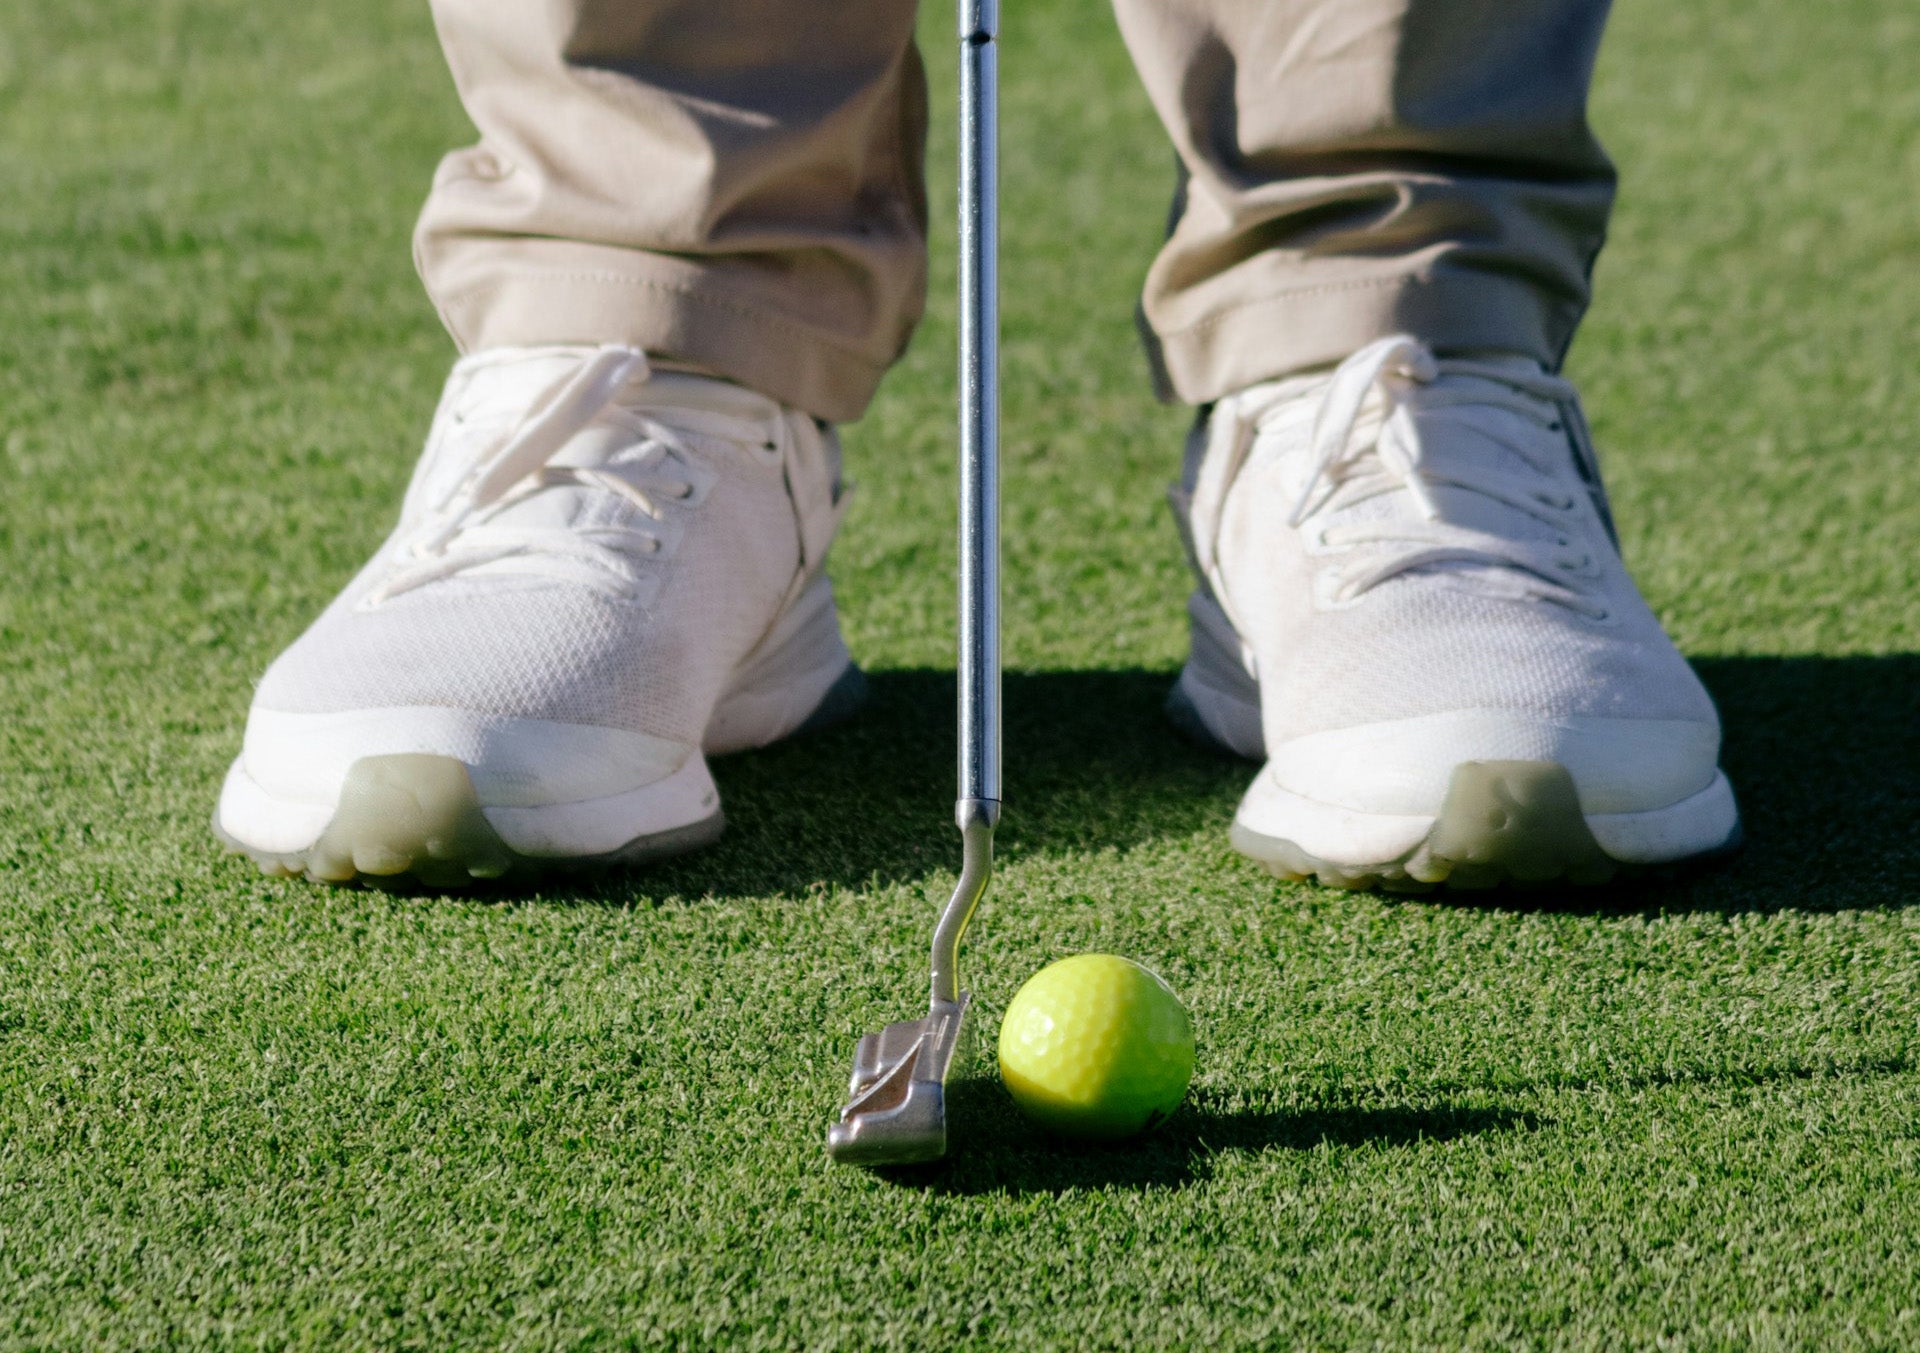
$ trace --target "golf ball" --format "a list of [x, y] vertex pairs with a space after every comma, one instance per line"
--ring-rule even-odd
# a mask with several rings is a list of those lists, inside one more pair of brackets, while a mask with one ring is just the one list
[[1034, 1121], [1063, 1136], [1086, 1140], [1116, 1140], [1147, 1131], [1167, 1118], [1185, 1095], [1194, 1065], [1195, 1047], [1191, 1019], [1176, 995], [1159, 976], [1129, 960], [1106, 954], [1084, 954], [1057, 961], [1033, 976], [1015, 995], [1001, 1024], [998, 1049], [1001, 1077], [1015, 1101]]

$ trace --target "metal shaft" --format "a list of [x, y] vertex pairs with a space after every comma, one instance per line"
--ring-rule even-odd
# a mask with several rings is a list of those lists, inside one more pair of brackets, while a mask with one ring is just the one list
[[997, 221], [997, 0], [961, 0], [961, 154], [959, 202], [961, 490], [960, 498], [959, 799], [997, 802], [1001, 796], [999, 580], [999, 435]]
[[963, 834], [965, 857], [961, 879], [940, 920], [932, 942], [932, 999], [935, 1009], [958, 1000], [957, 954], [960, 940], [991, 875], [991, 834], [999, 816], [1001, 792], [1001, 670], [999, 616], [999, 492], [997, 58], [998, 0], [959, 0], [960, 78], [959, 273], [960, 418], [958, 796], [955, 819]]

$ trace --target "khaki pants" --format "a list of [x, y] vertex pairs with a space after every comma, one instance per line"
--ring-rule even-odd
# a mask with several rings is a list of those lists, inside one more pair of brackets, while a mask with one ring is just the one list
[[[525, 343], [627, 341], [707, 368], [832, 420], [857, 418], [919, 318], [925, 289], [924, 87], [907, 0], [432, 0], [444, 48], [481, 142], [443, 161], [417, 231], [416, 258], [428, 290], [462, 349]], [[1612, 198], [1613, 170], [1587, 126], [1584, 106], [1607, 0], [1114, 0], [1120, 26], [1184, 169], [1168, 241], [1149, 272], [1142, 308], [1163, 393], [1195, 402], [1345, 355], [1375, 337], [1408, 330], [1440, 348], [1517, 350], [1556, 366], [1583, 309]]]

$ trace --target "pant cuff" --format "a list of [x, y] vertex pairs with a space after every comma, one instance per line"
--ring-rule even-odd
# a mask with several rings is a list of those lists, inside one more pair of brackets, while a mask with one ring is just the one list
[[750, 303], [696, 265], [660, 260], [657, 268], [514, 268], [434, 295], [441, 317], [463, 353], [493, 347], [569, 343], [629, 343], [654, 355], [682, 360], [831, 422], [853, 421], [866, 410], [890, 362], [872, 360], [785, 315]]
[[1454, 271], [1319, 283], [1292, 288], [1242, 302], [1168, 333], [1155, 333], [1143, 319], [1141, 325], [1160, 398], [1202, 405], [1253, 385], [1340, 361], [1371, 341], [1408, 332], [1436, 350], [1496, 350], [1532, 356], [1550, 369], [1557, 369], [1584, 307], [1544, 295], [1533, 282], [1496, 275]]

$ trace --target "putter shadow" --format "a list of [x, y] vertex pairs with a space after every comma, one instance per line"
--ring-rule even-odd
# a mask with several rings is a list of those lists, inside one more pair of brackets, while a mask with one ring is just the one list
[[1223, 1107], [1215, 1097], [1198, 1092], [1160, 1130], [1134, 1142], [1097, 1146], [1058, 1142], [1026, 1121], [997, 1082], [983, 1077], [957, 1082], [952, 1088], [955, 1119], [966, 1124], [965, 1138], [953, 1155], [935, 1164], [886, 1172], [884, 1177], [898, 1185], [954, 1194], [1051, 1194], [1118, 1189], [1140, 1191], [1178, 1190], [1211, 1180], [1217, 1162], [1229, 1156], [1331, 1148], [1347, 1150], [1366, 1148], [1409, 1149], [1468, 1136], [1537, 1131], [1551, 1124], [1531, 1112], [1457, 1104], [1418, 1106], [1404, 1104], [1344, 1105], [1282, 1111]]

